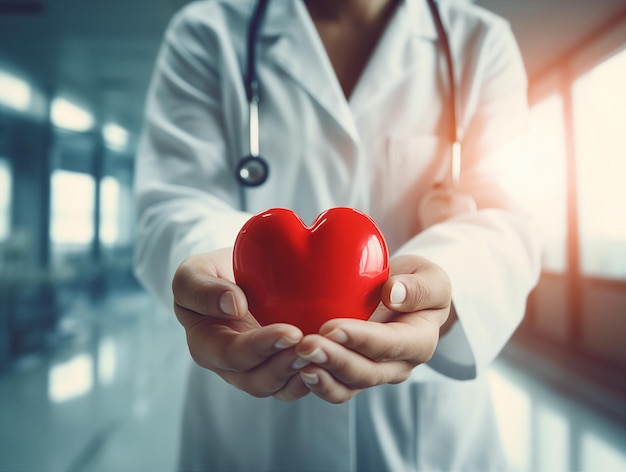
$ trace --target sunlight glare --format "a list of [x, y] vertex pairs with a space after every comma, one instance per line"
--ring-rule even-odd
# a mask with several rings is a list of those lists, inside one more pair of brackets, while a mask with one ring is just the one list
[[93, 362], [91, 356], [84, 353], [73, 358], [66, 362], [58, 364], [51, 369], [49, 373], [49, 387], [48, 391], [50, 400], [55, 403], [63, 402], [86, 394], [93, 388]]
[[120, 184], [116, 178], [109, 176], [105, 176], [101, 182], [101, 216], [100, 239], [103, 244], [110, 246], [115, 244], [119, 238], [119, 216], [120, 194]]
[[79, 132], [89, 131], [94, 125], [94, 119], [92, 115], [82, 108], [64, 98], [57, 97], [52, 101], [51, 110], [51, 119], [53, 124], [57, 127]]
[[6, 240], [9, 236], [11, 228], [11, 210], [12, 188], [12, 175], [10, 166], [8, 160], [0, 158], [0, 241]]
[[579, 191], [579, 221], [581, 236], [581, 261], [582, 271], [589, 275], [605, 276], [626, 279], [626, 214], [624, 207], [626, 200], [626, 186], [623, 182], [626, 171], [625, 151], [626, 147], [626, 87], [623, 82], [626, 75], [626, 48], [576, 80], [573, 91]]
[[87, 174], [62, 170], [54, 170], [51, 177], [51, 189], [52, 193], [51, 210], [51, 240], [57, 244], [87, 244], [92, 241], [94, 234], [93, 222], [94, 214], [94, 195], [95, 185], [93, 177]]
[[0, 104], [21, 112], [27, 111], [30, 108], [32, 99], [32, 90], [29, 84], [25, 81], [12, 75], [0, 71]]
[[516, 471], [529, 470], [531, 427], [530, 423], [531, 413], [531, 400], [530, 395], [519, 387], [499, 371], [492, 369], [489, 373], [489, 382], [493, 397], [495, 412], [506, 456]]

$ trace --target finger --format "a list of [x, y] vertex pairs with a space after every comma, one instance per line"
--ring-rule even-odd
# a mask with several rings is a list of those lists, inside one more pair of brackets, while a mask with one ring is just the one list
[[236, 319], [246, 315], [248, 309], [247, 300], [243, 291], [233, 282], [231, 274], [224, 274], [222, 267], [230, 267], [231, 263], [224, 258], [230, 257], [231, 250], [221, 250], [210, 254], [194, 256], [184, 261], [177, 270], [172, 282], [172, 289], [174, 296], [175, 304], [192, 311], [204, 315], [228, 319]]
[[306, 337], [296, 349], [300, 357], [323, 368], [333, 376], [336, 380], [353, 389], [363, 389], [386, 383], [398, 383], [407, 379], [414, 365], [404, 360], [385, 362], [376, 362], [325, 337], [315, 335]]
[[269, 358], [265, 362], [250, 370], [245, 372], [217, 371], [224, 379], [238, 388], [256, 397], [267, 397], [275, 394], [285, 387], [292, 378], [297, 375], [299, 369], [293, 367], [294, 362], [298, 356], [293, 348], [287, 349]]
[[303, 335], [301, 331], [293, 325], [285, 324], [276, 324], [254, 328], [241, 332], [222, 320], [209, 317], [203, 317], [181, 307], [176, 307], [177, 315], [180, 319], [187, 318], [186, 327], [187, 340], [192, 358], [200, 365], [211, 370], [220, 370], [237, 372], [249, 370], [264, 362], [274, 354], [295, 345], [302, 339]]
[[299, 375], [293, 375], [289, 380], [283, 388], [273, 394], [273, 397], [281, 401], [288, 402], [292, 402], [297, 400], [311, 393], [311, 391], [302, 380]]
[[[383, 323], [346, 319], [337, 319], [331, 320], [323, 325], [320, 330], [320, 334], [376, 362], [399, 361], [407, 361], [415, 366], [428, 361], [432, 356], [437, 344], [439, 331], [439, 324], [435, 321], [438, 316], [424, 316], [424, 312], [418, 313], [400, 314], [395, 317], [393, 322]], [[308, 342], [308, 338], [301, 343], [300, 349], [304, 349]]]
[[320, 398], [330, 403], [337, 404], [346, 402], [358, 394], [361, 390], [351, 388], [343, 384], [333, 377], [330, 373], [319, 367], [313, 365], [307, 367], [300, 372], [299, 376], [303, 382], [311, 392]]

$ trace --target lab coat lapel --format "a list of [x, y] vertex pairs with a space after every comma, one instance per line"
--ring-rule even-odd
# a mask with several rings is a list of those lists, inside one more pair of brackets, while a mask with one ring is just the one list
[[420, 62], [420, 46], [432, 47], [437, 38], [437, 32], [427, 4], [425, 0], [404, 0], [398, 7], [372, 55], [351, 97], [350, 106], [354, 115], [358, 117], [377, 97], [394, 87], [410, 74], [414, 73]]
[[344, 130], [354, 141], [358, 140], [357, 128], [350, 109], [320, 38], [303, 2], [299, 1], [281, 1], [271, 3], [264, 26], [260, 34], [263, 41], [268, 44], [266, 60], [271, 61], [294, 79]]

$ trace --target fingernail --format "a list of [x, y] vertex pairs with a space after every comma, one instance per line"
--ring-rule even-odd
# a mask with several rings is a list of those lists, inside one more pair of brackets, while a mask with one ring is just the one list
[[322, 349], [318, 347], [309, 353], [299, 353], [300, 357], [309, 361], [310, 362], [318, 364], [324, 363], [329, 359], [325, 353]]
[[293, 368], [291, 369], [297, 370], [302, 368], [310, 364], [310, 361], [304, 359], [300, 357], [298, 357], [293, 363], [291, 367]]
[[275, 348], [280, 349], [285, 349], [291, 347], [295, 345], [299, 342], [299, 340], [286, 337], [282, 337], [278, 339], [274, 345]]
[[326, 337], [340, 344], [344, 344], [348, 341], [348, 337], [346, 333], [346, 332], [339, 328], [335, 328], [330, 332], [326, 335]]
[[407, 295], [407, 288], [402, 282], [398, 281], [393, 284], [390, 295], [390, 300], [392, 304], [399, 304], [403, 303], [406, 299]]
[[227, 315], [238, 319], [238, 313], [234, 295], [231, 291], [226, 291], [219, 296], [218, 303], [219, 307], [222, 312]]
[[304, 383], [308, 385], [314, 385], [318, 383], [319, 379], [318, 375], [314, 373], [310, 373], [300, 372], [300, 376]]

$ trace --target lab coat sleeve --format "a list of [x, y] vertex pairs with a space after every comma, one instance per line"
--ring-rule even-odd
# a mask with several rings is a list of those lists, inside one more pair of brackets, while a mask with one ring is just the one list
[[237, 233], [249, 215], [236, 209], [240, 206], [230, 157], [235, 152], [226, 145], [224, 122], [219, 83], [221, 59], [214, 33], [194, 23], [194, 4], [177, 15], [169, 26], [157, 62], [147, 99], [145, 125], [138, 149], [135, 183], [137, 195], [137, 235], [135, 255], [135, 273], [144, 286], [161, 300], [170, 309], [172, 305], [171, 281], [178, 265], [190, 255], [232, 245]]
[[466, 100], [464, 118], [466, 131], [460, 191], [471, 194], [477, 202], [480, 211], [461, 215], [427, 229], [408, 241], [398, 252], [423, 256], [444, 268], [451, 279], [453, 301], [459, 320], [448, 334], [442, 337], [429, 366], [444, 375], [459, 379], [474, 379], [496, 357], [522, 320], [528, 294], [537, 281], [540, 270], [539, 243], [533, 224], [507, 192], [507, 179], [514, 178], [523, 165], [524, 147], [522, 143], [526, 129], [527, 107], [527, 82], [520, 55], [508, 24], [500, 20], [480, 38], [474, 38], [474, 48], [479, 51], [464, 52], [473, 59], [459, 60], [464, 66], [464, 73], [473, 79], [462, 84], [463, 97], [477, 97]]

